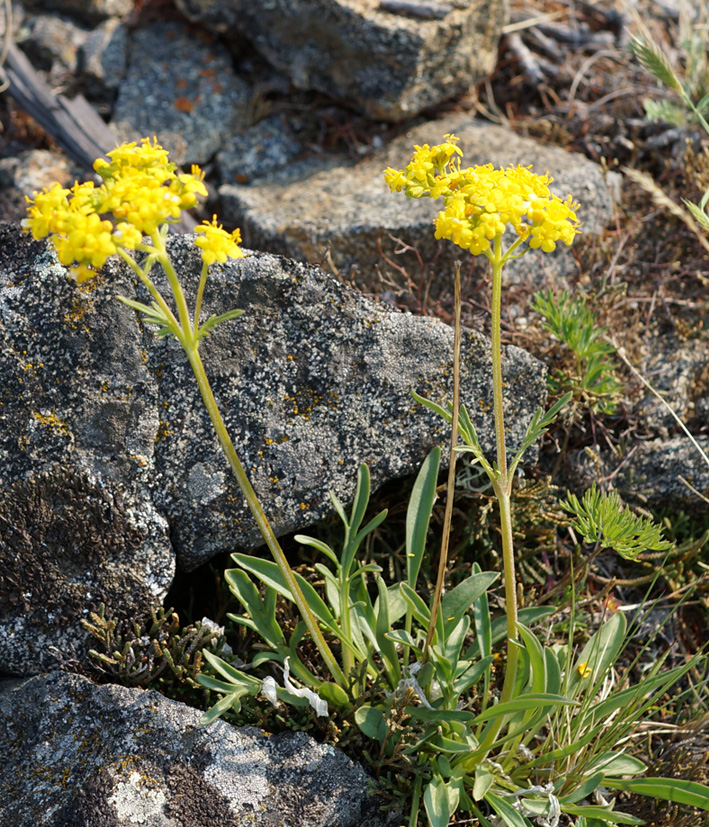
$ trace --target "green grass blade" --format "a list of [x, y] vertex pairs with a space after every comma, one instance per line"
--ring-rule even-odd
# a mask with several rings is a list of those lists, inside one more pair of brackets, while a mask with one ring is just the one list
[[604, 784], [609, 787], [654, 798], [656, 798], [694, 807], [709, 812], [709, 787], [696, 782], [678, 779], [658, 778], [622, 779], [604, 779]]

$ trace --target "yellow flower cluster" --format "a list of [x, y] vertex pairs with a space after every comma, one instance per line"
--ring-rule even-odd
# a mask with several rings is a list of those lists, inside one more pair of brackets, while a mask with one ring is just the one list
[[445, 206], [435, 220], [436, 238], [446, 238], [475, 255], [482, 253], [489, 254], [492, 240], [504, 234], [509, 225], [520, 239], [528, 243], [531, 248], [540, 248], [545, 252], [552, 252], [560, 241], [569, 246], [579, 231], [575, 211], [578, 207], [569, 196], [565, 202], [551, 192], [548, 186], [552, 180], [548, 175], [541, 176], [532, 173], [530, 168], [521, 166], [495, 169], [492, 164], [461, 169], [458, 156], [462, 156], [455, 136], [446, 134], [444, 143], [438, 146], [417, 146], [410, 162], [404, 170], [387, 169], [383, 175], [392, 192], [404, 190], [408, 197], [417, 198], [423, 197], [442, 198]]
[[205, 221], [195, 229], [195, 233], [204, 234], [204, 237], [195, 239], [195, 245], [201, 249], [203, 262], [208, 266], [215, 262], [224, 263], [228, 257], [235, 258], [243, 257], [244, 253], [238, 246], [241, 241], [240, 231], [236, 228], [230, 235], [221, 225], [217, 224], [217, 216], [213, 215], [212, 222]]
[[[109, 161], [98, 159], [93, 167], [104, 182], [97, 187], [91, 182], [76, 184], [70, 191], [56, 184], [28, 200], [28, 218], [23, 221], [23, 228], [37, 239], [51, 235], [61, 263], [72, 268], [78, 282], [89, 279], [119, 248], [134, 250], [141, 245], [143, 235], [153, 237], [163, 224], [178, 221], [183, 210], [196, 205], [198, 195], [207, 196], [201, 169], [193, 166], [190, 174], [177, 174], [176, 165], [168, 161], [168, 153], [155, 140], [143, 139], [139, 145], [134, 142], [122, 145], [108, 153]], [[213, 223], [199, 229], [207, 235], [197, 243], [202, 249], [202, 257], [207, 264], [240, 255], [238, 231], [231, 236]]]

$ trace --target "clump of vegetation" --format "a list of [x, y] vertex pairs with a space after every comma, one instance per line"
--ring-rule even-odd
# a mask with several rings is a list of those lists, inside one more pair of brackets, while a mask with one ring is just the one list
[[198, 688], [197, 676], [203, 668], [205, 650], [226, 655], [228, 651], [223, 629], [210, 622], [199, 621], [181, 628], [179, 615], [171, 608], [151, 610], [149, 621], [135, 622], [119, 621], [106, 617], [105, 605], [101, 604], [98, 612], [92, 612], [82, 624], [96, 642], [98, 648], [89, 650], [89, 654], [99, 670], [125, 686], [150, 686], [163, 689], [182, 684]]
[[558, 370], [548, 379], [550, 391], [555, 394], [571, 392], [574, 405], [588, 409], [597, 414], [608, 415], [615, 412], [623, 386], [615, 374], [615, 367], [611, 359], [616, 349], [606, 338], [607, 329], [598, 325], [596, 317], [582, 295], [574, 296], [565, 290], [558, 294], [549, 290], [535, 293], [531, 307], [542, 316], [544, 328], [571, 351], [575, 358], [574, 370]]

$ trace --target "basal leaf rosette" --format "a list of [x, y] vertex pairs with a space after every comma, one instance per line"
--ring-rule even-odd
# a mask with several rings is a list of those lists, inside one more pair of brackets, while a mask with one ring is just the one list
[[[121, 250], [151, 250], [141, 240], [147, 235], [155, 245], [158, 231], [167, 224], [179, 221], [183, 211], [196, 205], [198, 197], [208, 195], [203, 182], [204, 173], [195, 165], [189, 173], [179, 173], [175, 164], [168, 161], [168, 153], [156, 141], [145, 138], [141, 142], [123, 144], [107, 154], [110, 160], [98, 159], [93, 166], [102, 180], [100, 187], [89, 181], [66, 189], [57, 183], [28, 199], [28, 217], [23, 222], [23, 228], [37, 239], [51, 236], [61, 263], [70, 268], [78, 283], [91, 278], [110, 256]], [[208, 264], [241, 255], [238, 233], [227, 233], [213, 220], [196, 229], [205, 236], [196, 242], [201, 249], [203, 261]]]
[[579, 231], [575, 210], [579, 208], [570, 196], [564, 201], [550, 191], [551, 176], [532, 173], [531, 167], [515, 166], [496, 168], [491, 164], [460, 169], [461, 150], [457, 147], [458, 138], [446, 134], [444, 143], [437, 146], [416, 146], [411, 161], [403, 170], [387, 169], [383, 175], [392, 192], [403, 191], [410, 198], [441, 198], [445, 204], [435, 220], [435, 238], [446, 238], [475, 255], [484, 254], [490, 256], [491, 241], [510, 232], [516, 236], [506, 254], [510, 254], [522, 243], [527, 243], [530, 248], [552, 253], [559, 242], [570, 246]]

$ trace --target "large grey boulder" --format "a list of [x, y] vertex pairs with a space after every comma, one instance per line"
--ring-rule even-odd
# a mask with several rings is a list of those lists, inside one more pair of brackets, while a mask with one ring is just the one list
[[247, 109], [251, 94], [248, 84], [234, 73], [230, 56], [225, 47], [199, 37], [183, 24], [168, 22], [149, 25], [132, 32], [126, 74], [120, 85], [110, 125], [121, 142], [156, 136], [161, 144], [170, 150], [170, 160], [179, 164], [206, 164], [220, 148], [225, 138], [247, 123]]
[[303, 733], [288, 732], [270, 737], [251, 727], [236, 728], [221, 720], [206, 728], [199, 724], [200, 711], [152, 692], [113, 686], [97, 686], [77, 675], [56, 672], [0, 689], [0, 768], [0, 827], [131, 827], [138, 824], [160, 827], [233, 827], [246, 824], [262, 827], [381, 827], [387, 824], [365, 771], [334, 747], [318, 743]]
[[400, 121], [462, 93], [491, 73], [496, 63], [498, 42], [506, 17], [505, 0], [453, 0], [449, 2], [372, 2], [368, 0], [227, 0], [178, 0], [177, 5], [188, 17], [225, 34], [243, 33], [273, 66], [287, 73], [297, 88], [318, 90], [377, 119]]
[[[478, 120], [467, 113], [457, 113], [416, 126], [361, 163], [332, 158], [293, 165], [247, 185], [224, 184], [220, 189], [225, 220], [241, 227], [247, 244], [308, 262], [330, 261], [336, 270], [346, 275], [358, 273], [358, 281], [371, 288], [376, 268], [388, 272], [390, 279], [401, 282], [401, 277], [385, 260], [384, 255], [415, 277], [421, 271], [417, 254], [426, 262], [435, 261], [436, 280], [450, 285], [453, 260], [461, 258], [481, 277], [488, 272], [489, 264], [484, 256], [472, 257], [448, 241], [435, 241], [432, 221], [442, 205], [428, 198], [413, 200], [390, 192], [382, 174], [386, 167], [403, 168], [410, 159], [415, 144], [439, 144], [448, 132], [459, 136], [464, 166], [491, 164], [505, 167], [511, 164], [533, 165], [534, 172], [552, 174], [552, 190], [564, 199], [569, 193], [581, 204], [578, 213], [583, 234], [598, 235], [613, 216], [613, 204], [600, 167], [578, 154], [567, 152], [557, 147], [544, 146], [501, 127]], [[551, 255], [532, 250], [506, 267], [506, 279], [535, 278], [540, 285], [544, 277], [556, 281], [577, 271], [577, 266], [569, 249], [562, 246]], [[401, 254], [404, 244], [417, 251]]]
[[[32, 241], [14, 225], [0, 227], [0, 539], [0, 671], [27, 674], [54, 667], [57, 655], [82, 661], [86, 638], [79, 621], [104, 601], [108, 616], [124, 616], [159, 606], [175, 571], [173, 547], [183, 568], [189, 571], [221, 552], [260, 545], [261, 537], [224, 458], [185, 356], [175, 339], [158, 339], [114, 294], [149, 301], [130, 269], [117, 259], [109, 261], [101, 274], [81, 288], [71, 283], [49, 244]], [[213, 389], [238, 452], [277, 534], [304, 528], [330, 512], [329, 490], [346, 502], [353, 496], [358, 464], [368, 463], [374, 488], [395, 477], [414, 474], [432, 446], [446, 444], [450, 429], [434, 414], [411, 399], [412, 388], [443, 404], [451, 395], [452, 329], [436, 319], [416, 317], [371, 301], [313, 267], [259, 252], [216, 269], [207, 284], [203, 318], [238, 307], [246, 314], [221, 326], [200, 348]], [[520, 444], [528, 419], [545, 398], [545, 368], [522, 349], [507, 347], [504, 359], [509, 450]], [[466, 330], [463, 342], [462, 389], [485, 451], [494, 455], [489, 344], [481, 334]], [[191, 235], [170, 239], [172, 259], [192, 298], [202, 264]]]
[[108, 265], [116, 280], [111, 290], [76, 289], [44, 245], [30, 241], [16, 226], [0, 226], [0, 552], [0, 672], [30, 674], [85, 657], [87, 636], [79, 622], [103, 602], [114, 617], [127, 617], [160, 606], [171, 584], [176, 564], [167, 522], [153, 504], [147, 485], [158, 423], [155, 381], [148, 369], [141, 335], [130, 312], [112, 298], [116, 287], [131, 291], [133, 282]]

